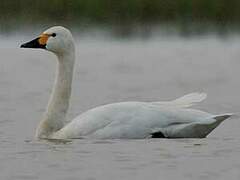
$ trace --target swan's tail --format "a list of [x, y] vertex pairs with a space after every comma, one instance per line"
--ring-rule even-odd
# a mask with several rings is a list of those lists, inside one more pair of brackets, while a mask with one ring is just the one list
[[230, 118], [234, 116], [236, 114], [229, 113], [225, 113], [227, 114], [222, 114], [213, 116], [211, 119], [215, 120], [213, 121], [210, 120], [208, 124], [208, 122], [204, 123], [204, 122], [199, 125], [201, 126], [196, 125], [196, 127], [198, 130], [199, 128], [202, 133], [203, 131], [202, 136], [205, 137], [209, 134], [217, 127], [225, 120]]
[[215, 115], [205, 120], [198, 122], [189, 123], [185, 124], [186, 123], [181, 124], [177, 124], [169, 126], [170, 127], [163, 128], [157, 131], [153, 131], [152, 136], [155, 137], [162, 135], [162, 137], [173, 138], [204, 138], [213, 131], [216, 127], [220, 125], [220, 123], [234, 115], [229, 113], [230, 114]]
[[238, 116], [232, 113], [225, 113], [227, 114], [216, 115], [212, 118], [216, 120], [216, 123], [220, 124], [220, 123], [229, 118], [233, 116]]
[[177, 107], [183, 108], [187, 108], [192, 106], [204, 100], [205, 98], [206, 100], [207, 95], [206, 93], [202, 93], [194, 92], [196, 93], [191, 93], [183, 96], [175, 100], [171, 101], [156, 102], [152, 102], [152, 104], [157, 105], [167, 105]]

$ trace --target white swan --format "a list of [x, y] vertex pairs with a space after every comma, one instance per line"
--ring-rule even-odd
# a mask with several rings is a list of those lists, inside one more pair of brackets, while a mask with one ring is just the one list
[[41, 48], [52, 52], [58, 57], [58, 66], [56, 82], [45, 114], [37, 129], [36, 137], [42, 139], [67, 139], [87, 137], [98, 138], [146, 138], [151, 137], [155, 138], [159, 137], [174, 138], [204, 138], [223, 121], [231, 116], [232, 114], [213, 115], [199, 110], [189, 109], [190, 106], [201, 101], [206, 98], [206, 94], [202, 93], [194, 93], [186, 95], [176, 100], [167, 102], [124, 102], [105, 105], [90, 110], [73, 119], [70, 123], [66, 123], [65, 119], [69, 104], [75, 57], [75, 50], [74, 41], [70, 31], [62, 26], [56, 26], [47, 30], [37, 38], [27, 43], [21, 45], [22, 48]]

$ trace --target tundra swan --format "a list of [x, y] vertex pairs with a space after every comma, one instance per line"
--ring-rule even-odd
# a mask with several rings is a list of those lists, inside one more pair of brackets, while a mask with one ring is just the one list
[[233, 114], [227, 114], [215, 115], [198, 110], [189, 108], [196, 103], [200, 102], [206, 98], [206, 94], [202, 93], [192, 93], [172, 101], [167, 102], [123, 102], [104, 105], [91, 109], [84, 113], [78, 116], [70, 122], [66, 124], [66, 114], [68, 110], [71, 92], [71, 88], [75, 57], [75, 47], [73, 38], [71, 32], [66, 28], [59, 26], [55, 26], [48, 29], [35, 39], [29, 42], [22, 44], [20, 48], [41, 48], [52, 52], [56, 55], [58, 60], [57, 75], [53, 91], [50, 98], [46, 111], [42, 120], [38, 126], [36, 133], [36, 137], [40, 139], [70, 139], [87, 137], [88, 138], [123, 138], [127, 139], [134, 138], [164, 138], [204, 138], [223, 121]]

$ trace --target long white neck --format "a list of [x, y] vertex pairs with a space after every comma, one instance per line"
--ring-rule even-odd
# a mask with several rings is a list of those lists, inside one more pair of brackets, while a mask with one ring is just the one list
[[72, 49], [74, 50], [69, 53], [62, 55], [57, 55], [58, 59], [57, 76], [55, 81], [54, 88], [49, 101], [46, 113], [45, 114], [43, 119], [38, 126], [36, 134], [37, 138], [48, 138], [52, 135], [51, 134], [61, 129], [65, 124], [66, 113], [67, 113], [69, 105], [69, 102], [71, 94], [71, 87], [72, 81], [75, 56], [74, 48]]

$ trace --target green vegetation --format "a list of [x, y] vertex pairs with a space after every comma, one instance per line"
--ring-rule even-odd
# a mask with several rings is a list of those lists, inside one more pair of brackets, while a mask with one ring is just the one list
[[115, 25], [120, 26], [153, 24], [166, 23], [179, 23], [183, 25], [193, 23], [202, 23], [219, 25], [236, 24], [240, 24], [240, 0], [35, 0], [37, 1], [29, 0], [1, 0], [0, 5], [0, 17], [1, 29], [13, 26], [15, 24], [22, 24], [53, 23], [57, 24], [59, 23], [83, 25], [88, 25], [92, 24], [97, 25]]

